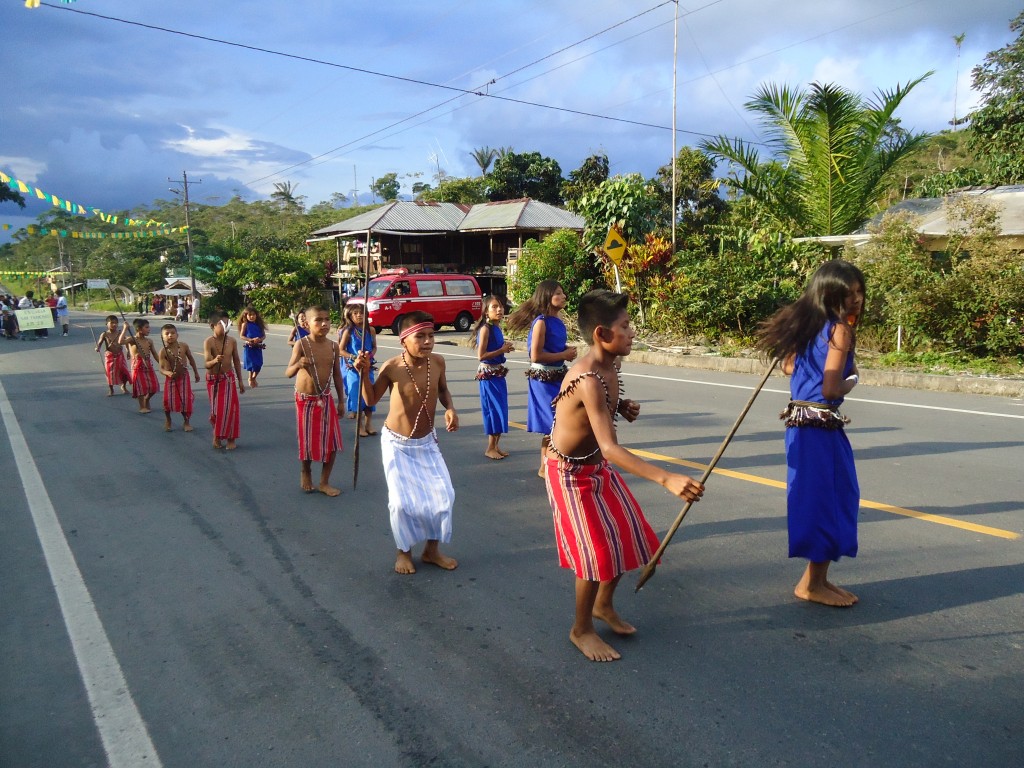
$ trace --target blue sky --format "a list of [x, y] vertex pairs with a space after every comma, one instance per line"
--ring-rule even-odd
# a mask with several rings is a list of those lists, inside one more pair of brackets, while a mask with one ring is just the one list
[[[65, 199], [110, 211], [170, 198], [168, 177], [202, 180], [190, 193], [197, 202], [217, 204], [237, 193], [249, 201], [269, 196], [275, 182], [291, 182], [310, 205], [340, 192], [367, 204], [371, 179], [397, 172], [407, 193], [415, 180], [430, 182], [439, 168], [455, 177], [479, 173], [469, 153], [481, 145], [539, 152], [557, 159], [565, 176], [596, 150], [608, 153], [613, 172], [652, 174], [671, 158], [673, 3], [659, 0], [455, 0], [364, 2], [345, 0], [250, 0], [246, 2], [87, 0], [43, 0], [43, 7], [29, 11], [21, 0], [0, 0], [0, 26], [5, 32], [3, 108], [0, 112], [0, 170]], [[1021, 9], [1015, 0], [934, 0], [684, 0], [680, 5], [677, 115], [680, 147], [718, 133], [758, 140], [758, 126], [742, 106], [762, 83], [835, 82], [868, 95], [935, 70], [898, 111], [905, 128], [938, 132], [952, 119], [977, 103], [969, 72], [988, 52], [1012, 41], [1008, 23]], [[47, 207], [34, 198], [24, 212], [10, 203], [0, 205], [0, 222], [23, 227]], [[199, 39], [212, 38], [326, 62], [317, 63]], [[611, 121], [561, 110], [604, 115], [647, 125]], [[957, 79], [956, 34], [965, 33]], [[485, 91], [500, 99], [459, 93]]]

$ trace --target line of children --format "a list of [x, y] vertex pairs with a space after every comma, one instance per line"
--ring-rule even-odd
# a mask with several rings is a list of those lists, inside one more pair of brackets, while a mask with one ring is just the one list
[[499, 447], [500, 436], [508, 432], [508, 399], [506, 353], [514, 351], [514, 344], [505, 341], [500, 325], [505, 313], [505, 306], [501, 296], [491, 295], [483, 300], [483, 312], [473, 331], [479, 364], [476, 375], [479, 387], [484, 432], [488, 437], [488, 444], [484, 455], [493, 460], [502, 460], [510, 454]]
[[169, 433], [172, 429], [171, 412], [181, 412], [184, 422], [183, 431], [189, 432], [193, 431], [190, 420], [194, 405], [194, 394], [188, 375], [187, 364], [192, 366], [196, 384], [200, 379], [196, 362], [187, 343], [179, 340], [176, 325], [167, 322], [161, 329], [163, 346], [158, 355], [160, 370], [165, 377], [163, 396], [163, 404], [165, 416], [164, 430]]
[[[426, 541], [421, 560], [448, 570], [457, 568], [457, 560], [439, 552], [439, 542], [449, 542], [452, 534], [452, 513], [455, 495], [449, 472], [440, 451], [434, 426], [434, 418], [438, 401], [445, 409], [445, 427], [448, 432], [457, 431], [459, 422], [447, 384], [444, 358], [434, 352], [434, 324], [432, 315], [421, 311], [413, 311], [404, 316], [400, 325], [401, 354], [383, 363], [374, 383], [367, 376], [362, 379], [362, 393], [367, 404], [375, 405], [386, 392], [390, 392], [389, 412], [381, 433], [381, 449], [388, 492], [391, 528], [397, 549], [395, 573], [412, 575], [416, 571], [412, 558], [412, 548], [421, 541]], [[370, 351], [361, 351], [354, 364], [358, 371], [368, 372], [371, 365]]]
[[505, 326], [510, 330], [521, 330], [529, 325], [527, 343], [531, 364], [527, 372], [528, 388], [527, 431], [542, 434], [541, 449], [541, 463], [537, 474], [544, 478], [547, 447], [551, 431], [553, 411], [551, 404], [567, 371], [566, 363], [574, 360], [578, 354], [576, 348], [567, 346], [567, 331], [560, 315], [568, 300], [561, 285], [556, 280], [545, 280], [538, 284], [532, 297], [515, 310], [508, 318]]
[[[322, 306], [309, 307], [305, 313], [311, 333], [295, 344], [285, 373], [288, 378], [295, 378], [295, 396], [299, 454], [301, 464], [300, 487], [305, 492], [310, 493], [317, 489], [328, 496], [338, 496], [342, 491], [330, 485], [329, 480], [336, 456], [342, 449], [342, 438], [339, 420], [340, 415], [331, 392], [333, 382], [342, 409], [340, 413], [344, 414], [344, 388], [337, 344], [329, 338], [331, 323], [329, 311]], [[313, 462], [323, 463], [319, 484], [314, 490], [311, 473]]]
[[241, 377], [241, 366], [237, 343], [229, 335], [230, 322], [224, 314], [213, 312], [209, 322], [213, 334], [204, 341], [204, 355], [207, 391], [210, 402], [210, 421], [213, 433], [212, 445], [214, 449], [224, 448], [235, 451], [240, 431], [240, 405], [238, 395], [246, 392]]
[[131, 355], [131, 372], [132, 396], [138, 401], [140, 414], [147, 414], [151, 412], [150, 403], [153, 395], [160, 391], [159, 382], [156, 375], [155, 363], [157, 356], [152, 340], [149, 338], [150, 326], [149, 322], [143, 318], [136, 318], [133, 322], [135, 333], [131, 333], [127, 324], [123, 326], [119, 339], [119, 343], [128, 347]]
[[368, 373], [371, 384], [374, 380], [375, 359], [377, 348], [376, 332], [368, 325], [364, 325], [365, 316], [363, 304], [348, 304], [344, 310], [345, 325], [339, 332], [339, 342], [340, 354], [344, 362], [343, 374], [346, 396], [346, 408], [350, 419], [359, 417], [357, 428], [361, 437], [377, 434], [372, 425], [372, 415], [376, 410], [374, 406], [367, 405], [360, 393], [360, 376], [353, 363], [360, 352], [367, 351], [371, 359], [371, 366]]
[[242, 311], [237, 322], [239, 336], [243, 344], [242, 367], [249, 372], [248, 381], [250, 388], [258, 387], [257, 378], [263, 367], [263, 352], [265, 345], [267, 325], [261, 314], [253, 307], [249, 305]]
[[104, 362], [105, 374], [109, 392], [107, 396], [113, 396], [115, 386], [120, 386], [122, 392], [127, 394], [127, 386], [130, 379], [130, 373], [124, 354], [124, 348], [119, 338], [119, 322], [116, 315], [107, 315], [106, 320], [106, 328], [99, 336], [95, 348], [97, 354], [105, 345]]
[[630, 353], [634, 334], [627, 309], [628, 296], [598, 289], [581, 297], [578, 322], [581, 334], [592, 345], [586, 355], [570, 368], [555, 399], [545, 477], [553, 517], [560, 565], [575, 571], [575, 619], [568, 638], [591, 661], [613, 661], [621, 655], [595, 632], [594, 618], [604, 621], [615, 633], [623, 636], [635, 633], [637, 629], [620, 617], [613, 605], [614, 592], [623, 573], [647, 564], [660, 542], [618, 472], [609, 466], [609, 462], [633, 474], [658, 483], [675, 495], [694, 502], [703, 495], [703, 484], [689, 477], [667, 471], [641, 459], [618, 444], [615, 420], [619, 414], [632, 423], [639, 415], [638, 402], [624, 398], [616, 360]]

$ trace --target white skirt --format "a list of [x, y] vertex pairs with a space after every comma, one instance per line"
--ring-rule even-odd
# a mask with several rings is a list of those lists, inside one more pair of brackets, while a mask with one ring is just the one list
[[398, 549], [407, 553], [417, 543], [428, 540], [450, 542], [452, 531], [452, 512], [455, 496], [449, 472], [439, 449], [434, 433], [418, 438], [406, 438], [385, 427], [381, 428], [381, 442], [382, 456], [389, 497], [388, 505], [393, 536]]

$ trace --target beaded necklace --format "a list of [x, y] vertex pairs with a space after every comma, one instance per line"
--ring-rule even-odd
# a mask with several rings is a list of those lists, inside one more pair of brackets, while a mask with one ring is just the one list
[[167, 358], [171, 360], [171, 367], [172, 379], [176, 373], [178, 366], [181, 361], [180, 356], [180, 345], [176, 345], [176, 350], [173, 359], [171, 357], [171, 350], [168, 345], [164, 344], [164, 349], [167, 354]]
[[[427, 405], [427, 397], [421, 391], [416, 382], [413, 372], [408, 363], [404, 349], [401, 356], [404, 367], [412, 382], [417, 395], [420, 399], [420, 406], [417, 412], [410, 435], [410, 437], [416, 434], [419, 420], [422, 414], [426, 414], [428, 422], [432, 432], [434, 428], [432, 415], [428, 412]], [[428, 396], [430, 391], [430, 358], [428, 354], [426, 358], [426, 390]]]
[[[556, 397], [552, 402], [553, 407], [563, 398], [570, 395], [585, 377], [592, 376], [600, 382], [604, 390], [606, 404], [611, 415], [613, 430], [617, 428], [616, 422], [624, 390], [621, 371], [617, 371], [618, 387], [618, 398], [613, 408], [611, 401], [608, 386], [601, 374], [595, 371], [587, 371], [582, 373], [570, 382]], [[570, 463], [583, 463], [600, 452], [600, 445], [584, 456], [572, 456], [565, 454], [558, 449], [549, 435], [548, 449], [563, 461]], [[553, 415], [551, 432], [553, 435], [556, 419]]]
[[[331, 383], [329, 378], [326, 386], [321, 386], [318, 374], [316, 362], [315, 358], [312, 353], [311, 343], [308, 336], [302, 339], [306, 344], [307, 352], [308, 356], [313, 363], [311, 367], [312, 371], [312, 375], [317, 393], [317, 397], [323, 397], [329, 389]], [[332, 344], [333, 350], [331, 365], [332, 371], [334, 367], [335, 358], [334, 356], [337, 352], [337, 347]]]

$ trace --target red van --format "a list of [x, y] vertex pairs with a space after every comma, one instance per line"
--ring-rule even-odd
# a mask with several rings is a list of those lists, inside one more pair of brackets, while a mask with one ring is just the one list
[[[402, 318], [407, 313], [418, 310], [430, 313], [434, 320], [436, 329], [444, 325], [451, 325], [460, 332], [467, 332], [482, 312], [482, 294], [477, 280], [471, 275], [445, 273], [409, 273], [407, 269], [402, 268], [384, 271], [370, 280], [368, 290], [368, 322], [378, 332], [388, 327], [397, 336]], [[348, 299], [348, 304], [363, 303], [363, 292]]]

